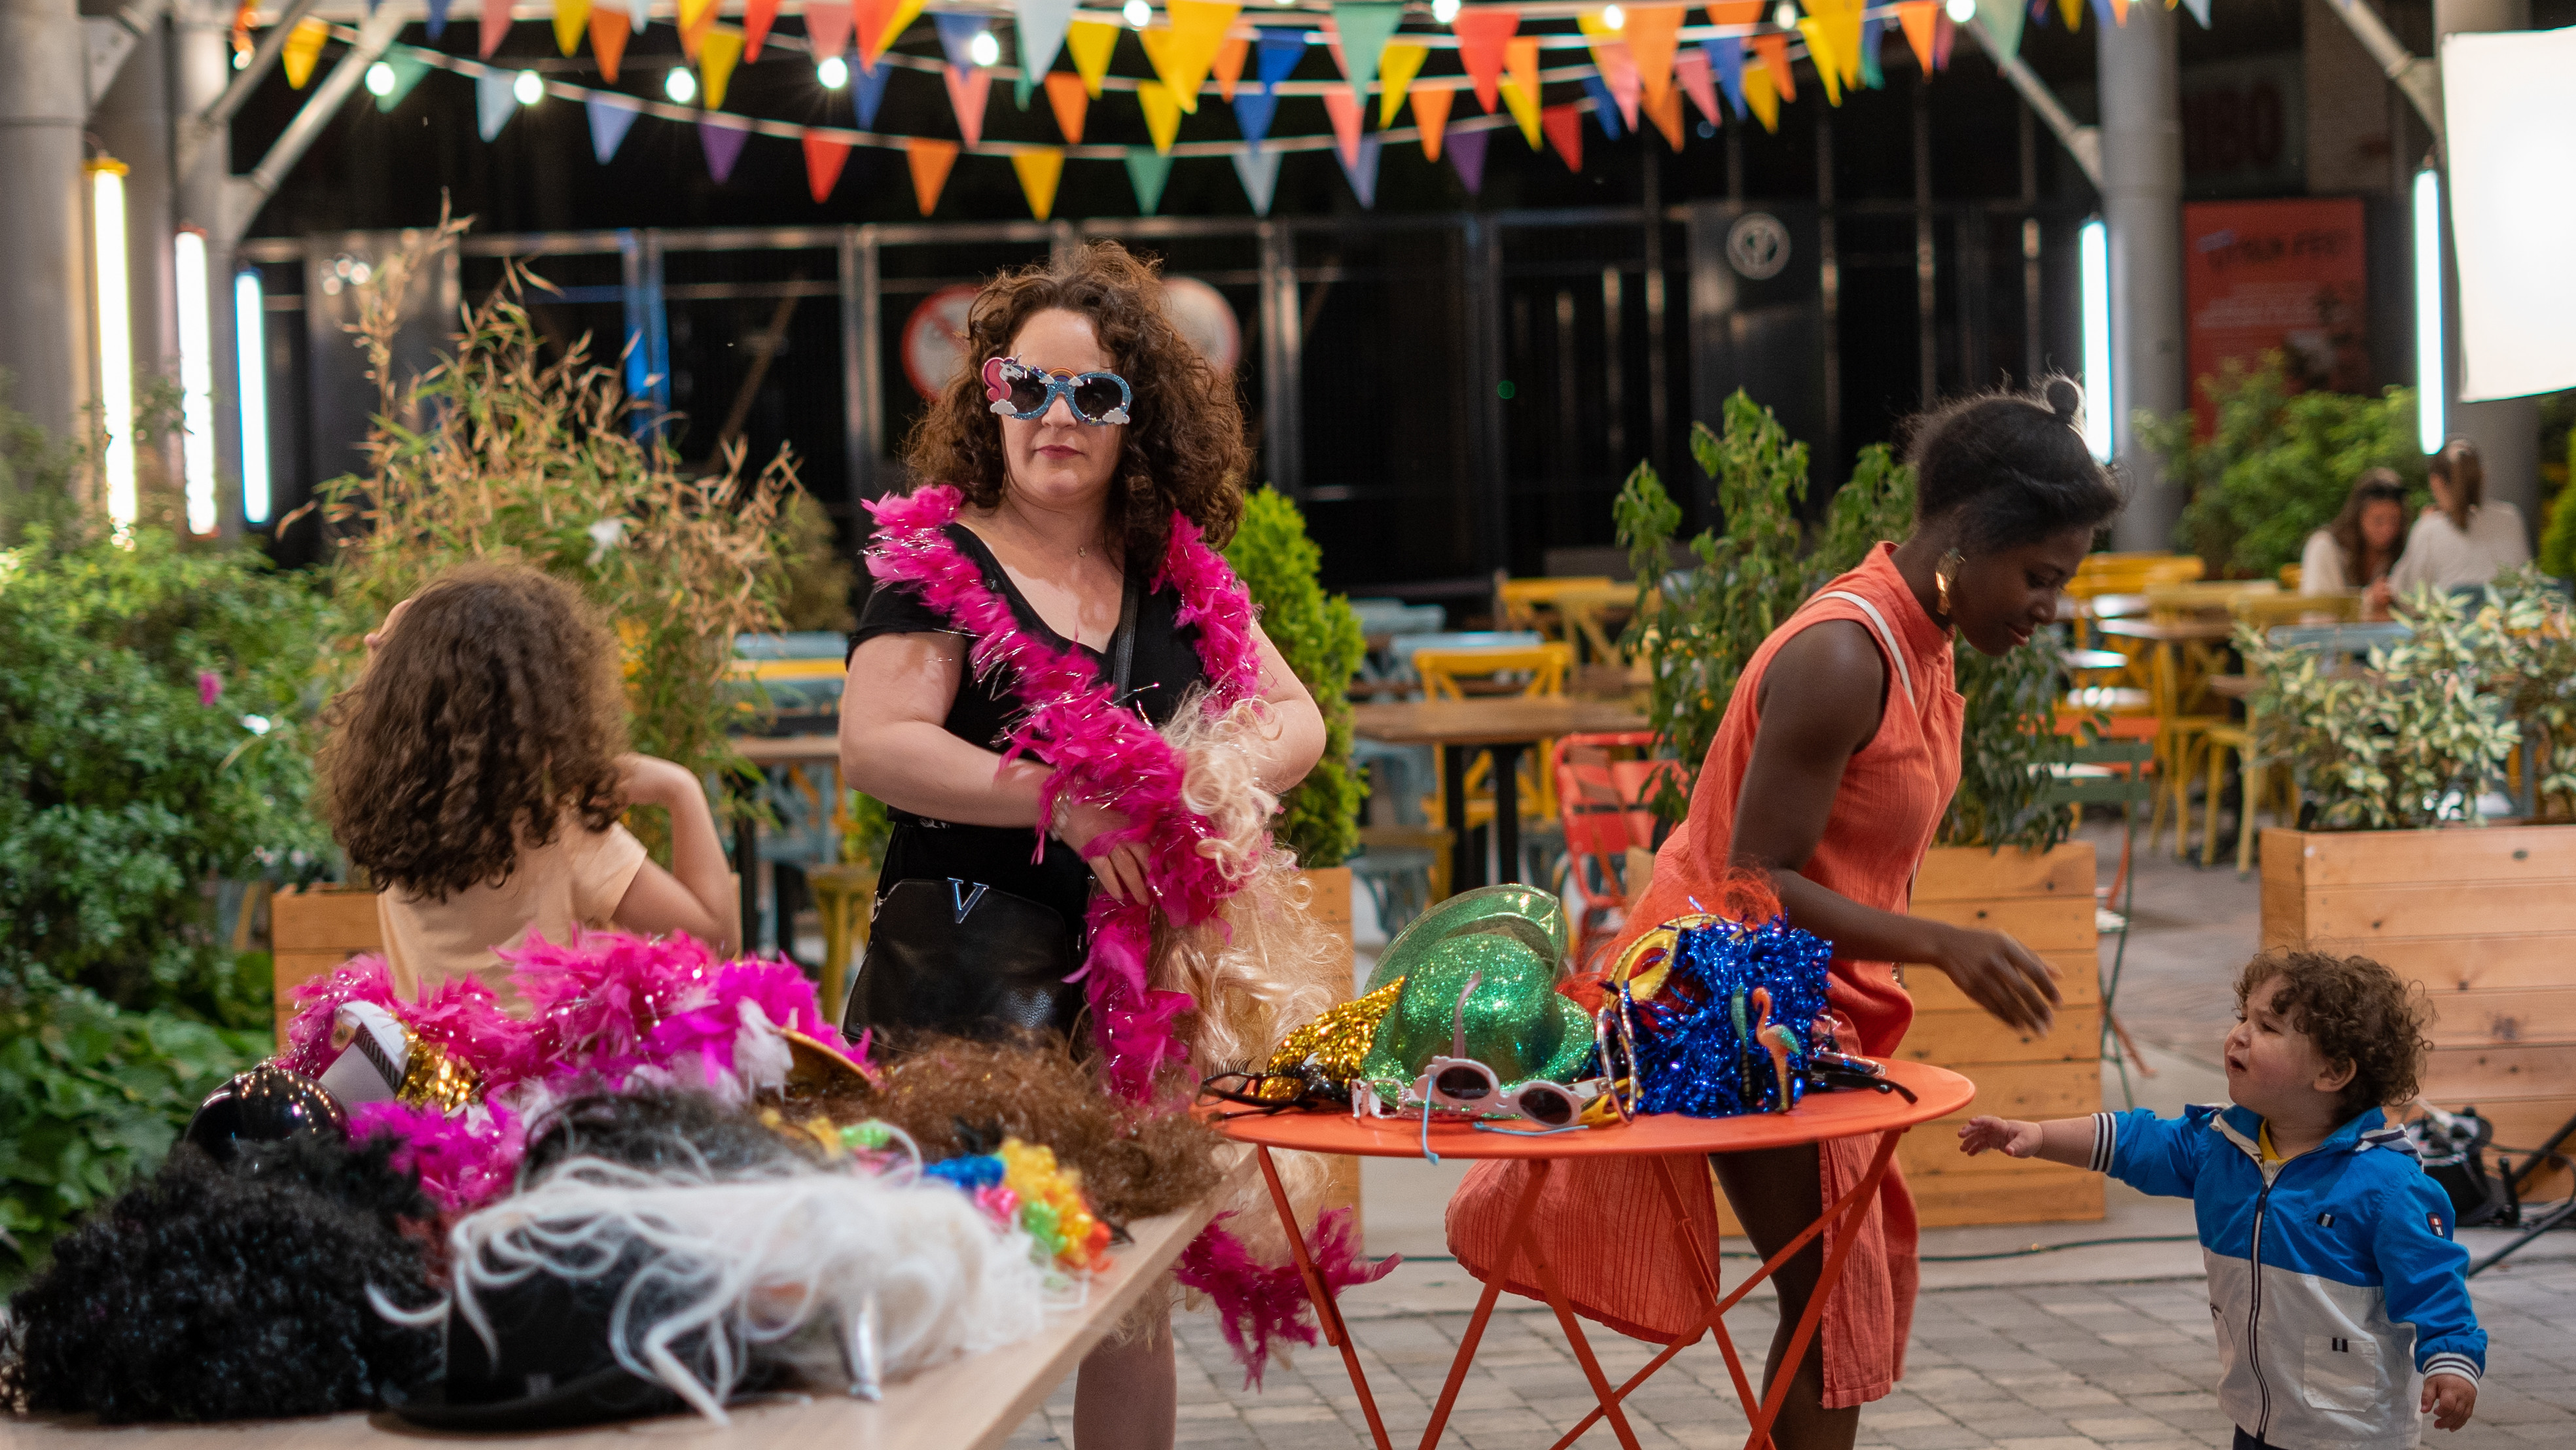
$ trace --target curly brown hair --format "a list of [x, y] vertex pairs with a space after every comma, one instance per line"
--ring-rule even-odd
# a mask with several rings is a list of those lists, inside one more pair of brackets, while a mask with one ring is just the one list
[[436, 902], [478, 883], [498, 885], [510, 875], [522, 850], [550, 844], [567, 813], [591, 831], [605, 830], [621, 813], [619, 756], [626, 750], [626, 723], [615, 639], [573, 587], [530, 567], [473, 565], [447, 572], [416, 595], [355, 686], [335, 697], [324, 717], [331, 731], [320, 758], [326, 819], [352, 862], [386, 885]]
[[1004, 355], [1031, 315], [1050, 308], [1079, 313], [1090, 320], [1113, 369], [1128, 381], [1134, 395], [1106, 523], [1112, 536], [1123, 540], [1132, 557], [1159, 558], [1171, 512], [1180, 511], [1218, 547], [1230, 539], [1242, 515], [1249, 458], [1236, 391], [1176, 328], [1165, 307], [1158, 263], [1135, 256], [1114, 240], [1090, 242], [1065, 257], [997, 277], [977, 294], [968, 316], [964, 365], [912, 428], [905, 445], [906, 463], [917, 480], [952, 484], [978, 508], [995, 508], [1005, 495], [1007, 471], [999, 421], [988, 409], [980, 376], [985, 361]]
[[2241, 972], [2234, 991], [2241, 1016], [2251, 995], [2277, 979], [2281, 984], [2273, 1008], [2311, 1038], [2327, 1064], [2352, 1064], [2355, 1073], [2341, 1094], [2340, 1109], [2347, 1119], [2368, 1109], [2408, 1103], [2417, 1096], [2420, 1070], [2431, 1045], [2424, 1033], [2432, 1015], [2422, 989], [2373, 959], [2294, 950], [2275, 950], [2256, 955]]

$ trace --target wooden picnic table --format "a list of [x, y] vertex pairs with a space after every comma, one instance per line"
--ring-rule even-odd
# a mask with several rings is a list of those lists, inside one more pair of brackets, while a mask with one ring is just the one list
[[1446, 823], [1452, 838], [1452, 890], [1463, 890], [1484, 884], [1482, 854], [1472, 850], [1468, 840], [1465, 777], [1469, 763], [1479, 752], [1491, 756], [1495, 795], [1494, 826], [1500, 869], [1506, 880], [1516, 879], [1520, 863], [1516, 767], [1522, 752], [1541, 741], [1573, 734], [1610, 733], [1645, 729], [1644, 716], [1624, 703], [1561, 696], [1434, 700], [1353, 705], [1351, 714], [1355, 735], [1388, 744], [1429, 744], [1439, 747], [1442, 758]]

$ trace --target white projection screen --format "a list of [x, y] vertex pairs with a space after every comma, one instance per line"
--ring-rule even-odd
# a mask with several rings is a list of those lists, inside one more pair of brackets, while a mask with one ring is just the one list
[[2450, 219], [2458, 272], [2461, 400], [2483, 401], [2576, 387], [2576, 28], [2547, 31], [2450, 35], [2441, 44]]

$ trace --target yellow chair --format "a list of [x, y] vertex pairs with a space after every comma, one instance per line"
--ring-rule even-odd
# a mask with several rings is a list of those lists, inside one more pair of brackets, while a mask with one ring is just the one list
[[2278, 572], [2279, 583], [2285, 592], [2296, 593], [2302, 588], [2304, 570], [2301, 564], [2283, 565]]
[[2363, 597], [2355, 590], [2332, 594], [2304, 595], [2293, 592], [2247, 596], [2231, 603], [2230, 611], [2236, 622], [2260, 629], [2289, 625], [2346, 623], [2359, 621]]
[[880, 878], [878, 865], [864, 862], [817, 866], [806, 871], [807, 882], [815, 902], [826, 948], [819, 984], [822, 1004], [827, 1017], [837, 1024], [847, 996], [847, 974], [851, 963], [866, 948], [872, 919], [873, 898]]
[[[1548, 640], [1534, 646], [1497, 646], [1419, 650], [1412, 657], [1427, 700], [1463, 700], [1470, 696], [1463, 682], [1480, 679], [1495, 687], [1475, 692], [1479, 695], [1514, 694], [1524, 698], [1562, 698], [1574, 658], [1570, 644]], [[1519, 778], [1521, 815], [1547, 820], [1557, 815], [1553, 787], [1540, 763], [1550, 759], [1554, 741], [1545, 739], [1524, 757]], [[1467, 772], [1469, 826], [1490, 823], [1493, 807], [1488, 781], [1491, 761], [1479, 757]], [[1445, 778], [1426, 806], [1432, 820], [1445, 820]]]
[[1601, 576], [1497, 579], [1496, 600], [1502, 629], [1535, 630], [1548, 639], [1587, 649], [1593, 662], [1624, 667], [1628, 662], [1610, 634], [1604, 615], [1633, 607], [1636, 586]]

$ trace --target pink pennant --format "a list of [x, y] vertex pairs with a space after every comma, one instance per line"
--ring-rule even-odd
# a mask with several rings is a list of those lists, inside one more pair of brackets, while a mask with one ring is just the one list
[[962, 73], [956, 66], [943, 67], [943, 74], [959, 130], [966, 144], [971, 147], [980, 143], [980, 132], [991, 87], [992, 70], [982, 67], [972, 67]]
[[1628, 131], [1638, 130], [1640, 100], [1642, 87], [1641, 75], [1633, 54], [1625, 42], [1612, 41], [1595, 47], [1600, 75], [1615, 100]]
[[1704, 50], [1694, 47], [1675, 56], [1675, 73], [1688, 97], [1707, 123], [1712, 126], [1722, 125], [1722, 121], [1711, 65]]
[[803, 13], [810, 51], [816, 60], [841, 56], [848, 47], [853, 25], [852, 9], [848, 3], [813, 3], [807, 5]]
[[508, 0], [484, 0], [480, 22], [478, 56], [486, 60], [490, 59], [506, 36], [512, 24], [512, 7]]
[[1325, 91], [1323, 98], [1336, 136], [1337, 146], [1345, 166], [1357, 166], [1362, 135], [1363, 109], [1361, 102], [1349, 92], [1337, 89]]

